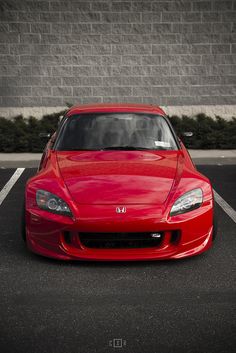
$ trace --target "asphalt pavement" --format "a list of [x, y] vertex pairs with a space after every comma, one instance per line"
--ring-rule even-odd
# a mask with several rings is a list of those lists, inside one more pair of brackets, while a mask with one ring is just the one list
[[[20, 236], [20, 217], [26, 180], [35, 173], [36, 169], [29, 168], [24, 171], [1, 204], [0, 211], [0, 353], [42, 353], [86, 353], [103, 352], [146, 353], [235, 352], [236, 343], [236, 223], [217, 205], [217, 211], [219, 219], [218, 237], [213, 247], [202, 255], [182, 260], [174, 261], [112, 263], [76, 262], [65, 262], [47, 259], [30, 253], [24, 246]], [[236, 209], [236, 165], [222, 165], [199, 165], [198, 169], [211, 179], [215, 190], [232, 208]], [[16, 170], [14, 169], [0, 169], [0, 191]]]

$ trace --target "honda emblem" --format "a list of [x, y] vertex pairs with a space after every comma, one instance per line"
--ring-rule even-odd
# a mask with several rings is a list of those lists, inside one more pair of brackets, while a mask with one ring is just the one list
[[126, 213], [126, 207], [122, 206], [123, 207], [117, 207], [116, 209], [116, 213]]

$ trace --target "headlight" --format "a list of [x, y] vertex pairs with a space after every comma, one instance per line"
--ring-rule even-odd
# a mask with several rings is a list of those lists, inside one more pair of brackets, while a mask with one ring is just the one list
[[36, 200], [38, 207], [44, 210], [54, 213], [71, 217], [72, 215], [71, 211], [69, 207], [66, 203], [66, 202], [57, 196], [47, 191], [43, 190], [37, 190], [36, 195]]
[[203, 194], [201, 189], [197, 188], [186, 193], [176, 200], [171, 210], [170, 215], [171, 216], [188, 212], [198, 208], [201, 206], [203, 199]]

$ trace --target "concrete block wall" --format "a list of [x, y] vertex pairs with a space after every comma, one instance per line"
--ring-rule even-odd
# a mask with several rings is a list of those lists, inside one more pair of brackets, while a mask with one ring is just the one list
[[0, 0], [0, 106], [4, 112], [25, 109], [37, 111], [48, 108], [64, 107], [66, 103], [115, 102], [128, 102], [153, 103], [182, 111], [184, 107], [201, 111], [216, 105], [226, 111], [234, 112], [236, 101], [236, 0], [125, 0], [121, 1], [111, 0], [89, 0], [85, 1], [63, 0]]

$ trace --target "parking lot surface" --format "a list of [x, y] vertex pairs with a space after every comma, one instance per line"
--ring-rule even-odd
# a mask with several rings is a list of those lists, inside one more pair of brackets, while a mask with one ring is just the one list
[[[37, 169], [25, 169], [8, 193], [0, 206], [0, 274], [1, 278], [0, 295], [0, 352], [36, 352], [78, 353], [107, 352], [153, 353], [200, 352], [235, 352], [236, 342], [236, 224], [219, 205], [216, 206], [219, 219], [218, 237], [212, 249], [199, 256], [177, 261], [111, 263], [77, 262], [64, 262], [48, 259], [32, 254], [25, 248], [20, 236], [20, 221], [25, 182]], [[228, 204], [232, 209], [236, 210], [236, 165], [199, 165], [198, 169], [212, 180], [214, 189]], [[16, 169], [0, 169], [0, 192], [12, 176]]]

